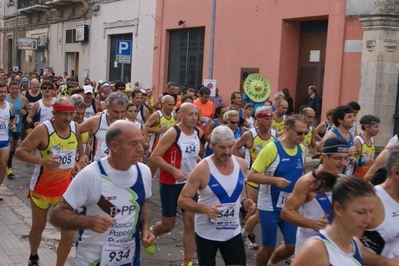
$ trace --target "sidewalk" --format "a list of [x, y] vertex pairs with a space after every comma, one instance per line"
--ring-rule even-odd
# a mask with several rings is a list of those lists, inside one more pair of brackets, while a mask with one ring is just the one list
[[[0, 266], [20, 265], [27, 266], [30, 253], [28, 238], [31, 224], [31, 212], [29, 207], [25, 204], [5, 186], [0, 186], [0, 195], [4, 198], [0, 203]], [[43, 234], [43, 239], [40, 245], [38, 252], [42, 266], [52, 266], [56, 265], [56, 249], [60, 235], [59, 230], [48, 224]], [[68, 261], [65, 265], [71, 266], [70, 259]], [[74, 247], [73, 251], [70, 253], [74, 253]]]

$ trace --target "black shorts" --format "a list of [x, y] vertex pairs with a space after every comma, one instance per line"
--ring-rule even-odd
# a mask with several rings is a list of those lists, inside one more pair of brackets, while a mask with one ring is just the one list
[[[180, 184], [168, 185], [163, 184], [159, 183], [159, 189], [161, 202], [162, 212], [162, 216], [165, 217], [174, 217], [176, 216], [178, 204], [177, 205], [178, 198], [185, 184], [185, 183]], [[197, 201], [197, 193], [193, 198], [193, 200]], [[186, 210], [182, 209], [181, 209], [183, 213]]]
[[215, 259], [217, 251], [219, 250], [221, 254], [224, 261], [225, 265], [246, 265], [246, 254], [243, 239], [241, 233], [231, 239], [226, 241], [218, 241], [208, 240], [201, 237], [196, 234], [196, 240], [197, 254], [199, 266], [215, 266], [216, 264]]

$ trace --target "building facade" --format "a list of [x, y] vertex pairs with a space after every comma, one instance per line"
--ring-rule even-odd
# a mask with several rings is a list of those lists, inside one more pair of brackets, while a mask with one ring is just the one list
[[[197, 87], [203, 83], [203, 79], [211, 76], [217, 80], [217, 86], [224, 97], [225, 104], [229, 104], [230, 94], [235, 91], [243, 92], [242, 83], [250, 73], [261, 73], [270, 80], [272, 91], [270, 99], [274, 100], [273, 95], [284, 88], [288, 88], [293, 98], [295, 111], [305, 104], [308, 98], [307, 89], [310, 85], [316, 85], [322, 100], [322, 114], [334, 107], [353, 101], [358, 101], [361, 82], [362, 57], [365, 44], [363, 27], [358, 15], [372, 12], [378, 2], [398, 2], [387, 0], [304, 0], [292, 2], [288, 0], [264, 1], [260, 0], [236, 1], [186, 1], [182, 0], [168, 1], [157, 0], [156, 13], [157, 22], [155, 30], [153, 77], [153, 84], [160, 93], [168, 81], [174, 81], [182, 87]], [[208, 72], [209, 67], [211, 46], [211, 13], [216, 10], [214, 40], [213, 73]], [[384, 129], [379, 139], [382, 145], [393, 133], [393, 121], [391, 116], [382, 122]], [[361, 115], [370, 111], [368, 103], [362, 106]], [[396, 89], [386, 96], [395, 99]], [[395, 110], [389, 109], [390, 115], [394, 114]]]
[[[62, 75], [65, 71], [70, 76], [72, 69], [79, 78], [81, 84], [85, 77], [95, 80], [121, 80], [127, 77], [134, 81], [139, 81], [144, 87], [151, 87], [152, 77], [152, 65], [155, 19], [155, 0], [112, 0], [108, 1], [68, 0], [18, 0], [18, 5], [12, 0], [5, 0], [4, 9], [4, 27], [2, 27], [2, 51], [3, 57], [0, 63], [5, 69], [9, 69], [16, 65], [24, 72], [37, 71], [41, 69], [54, 71], [58, 75]], [[37, 40], [37, 46], [16, 49], [15, 35], [17, 31], [20, 46], [27, 45], [34, 40]], [[117, 41], [123, 41], [121, 48], [125, 49], [123, 59], [117, 57]], [[131, 43], [127, 50], [124, 43]], [[18, 18], [14, 14], [16, 9], [18, 10]], [[18, 19], [17, 30], [15, 24]]]

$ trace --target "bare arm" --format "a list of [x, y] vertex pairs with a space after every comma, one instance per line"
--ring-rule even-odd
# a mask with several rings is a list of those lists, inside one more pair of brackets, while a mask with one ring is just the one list
[[99, 112], [103, 111], [103, 108], [100, 102], [99, 101], [95, 99], [95, 103], [97, 112]]
[[39, 105], [39, 104], [37, 101], [32, 107], [30, 111], [26, 120], [27, 123], [30, 124], [31, 124], [35, 117], [38, 111]]
[[166, 131], [168, 129], [165, 127], [154, 128], [154, 126], [158, 125], [160, 121], [158, 112], [156, 112], [152, 114], [144, 125], [148, 133], [161, 133]]
[[299, 226], [305, 228], [311, 228], [316, 231], [324, 228], [328, 225], [327, 216], [329, 215], [326, 215], [317, 220], [312, 220], [300, 215], [297, 211], [306, 201], [310, 193], [314, 183], [311, 183], [312, 177], [306, 175], [300, 178], [295, 185], [293, 191], [284, 205], [281, 214], [281, 218], [286, 221], [294, 225]]
[[210, 123], [210, 124], [205, 135], [205, 140], [210, 141], [211, 137], [211, 134], [213, 130], [216, 126], [215, 122], [212, 120]]
[[253, 182], [259, 184], [264, 184], [275, 185], [281, 188], [283, 188], [289, 185], [290, 183], [291, 182], [285, 179], [285, 178], [269, 176], [264, 175], [251, 168], [251, 169], [248, 175], [248, 181]]
[[145, 248], [151, 245], [155, 241], [155, 237], [151, 231], [149, 230], [150, 226], [150, 200], [148, 197], [146, 200], [145, 198], [143, 205], [141, 209], [141, 215], [140, 219], [141, 227], [141, 235], [142, 243]]
[[106, 231], [110, 226], [115, 224], [115, 219], [105, 215], [94, 216], [89, 216], [83, 215], [76, 213], [74, 209], [62, 198], [60, 202], [55, 206], [50, 216], [50, 223], [62, 229], [70, 230], [89, 229], [93, 231], [98, 233], [102, 233]]
[[163, 94], [160, 94], [157, 99], [156, 99], [154, 103], [153, 108], [157, 110], [161, 110], [161, 105], [160, 105], [162, 97], [163, 97]]
[[90, 134], [94, 134], [99, 124], [99, 121], [101, 118], [100, 114], [95, 116], [91, 117], [87, 120], [83, 122], [83, 123], [79, 125], [79, 134], [82, 134], [86, 132], [89, 132]]
[[370, 252], [366, 250], [364, 246], [361, 247], [361, 252], [363, 259], [364, 265], [375, 266], [395, 266], [399, 265], [399, 259], [389, 259], [376, 254], [370, 253]]
[[233, 153], [235, 156], [239, 156], [239, 150], [243, 147], [247, 147], [245, 148], [251, 147], [252, 143], [252, 136], [250, 132], [248, 130], [247, 133], [246, 131], [234, 145], [233, 148]]
[[388, 150], [383, 150], [378, 156], [374, 162], [369, 169], [364, 177], [367, 181], [371, 181], [372, 178], [379, 168], [380, 169], [385, 163], [386, 157], [388, 153]]
[[322, 139], [319, 135], [319, 133], [323, 132], [326, 128], [325, 122], [324, 121], [320, 123], [315, 129], [316, 139], [320, 141]]
[[[209, 206], [199, 204], [191, 198], [197, 193], [197, 191], [206, 187], [206, 185], [209, 181], [210, 172], [209, 171], [209, 167], [206, 161], [203, 161], [193, 169], [187, 182], [183, 188], [178, 199], [178, 206], [184, 209], [195, 213], [206, 214], [210, 218], [216, 218], [220, 211], [217, 209], [221, 206], [220, 204]], [[203, 178], [206, 176], [207, 178]]]
[[328, 254], [324, 245], [322, 241], [317, 239], [312, 238], [306, 241], [297, 254], [295, 254], [295, 258], [291, 264], [293, 266], [300, 266], [307, 265], [318, 266], [322, 266], [329, 265], [329, 263]]

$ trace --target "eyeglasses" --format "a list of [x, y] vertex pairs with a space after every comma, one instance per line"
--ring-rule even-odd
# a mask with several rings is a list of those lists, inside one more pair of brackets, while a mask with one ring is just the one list
[[237, 125], [239, 124], [239, 121], [228, 121], [232, 124]]
[[348, 161], [349, 157], [347, 156], [335, 156], [328, 154], [327, 156], [337, 161]]
[[45, 86], [45, 87], [42, 88], [42, 90], [51, 90], [54, 88], [50, 87]]
[[291, 127], [290, 127], [292, 130], [296, 132], [297, 136], [307, 135], [309, 132], [310, 131], [303, 131], [305, 132], [299, 131], [298, 131], [295, 129]]
[[59, 114], [63, 117], [65, 118], [69, 116], [74, 117], [76, 113], [77, 112], [56, 112]]

